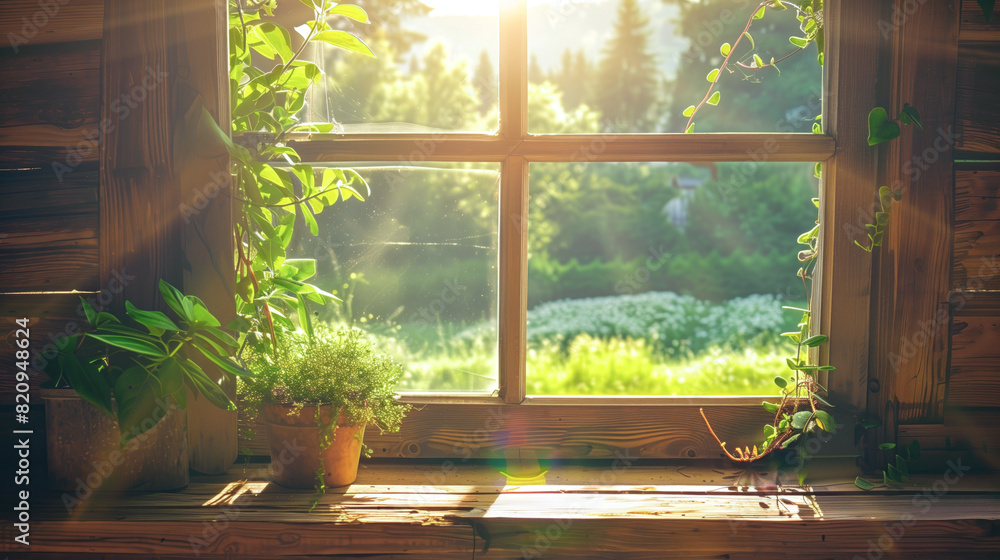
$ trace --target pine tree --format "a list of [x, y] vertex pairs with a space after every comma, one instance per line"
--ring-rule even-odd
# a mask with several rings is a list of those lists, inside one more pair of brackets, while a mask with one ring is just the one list
[[528, 72], [528, 83], [539, 84], [545, 81], [544, 73], [537, 59], [537, 55], [531, 55]]
[[491, 60], [487, 51], [483, 50], [480, 56], [479, 61], [473, 79], [473, 84], [479, 99], [479, 109], [480, 113], [485, 114], [497, 104], [498, 100], [498, 90], [497, 75]]
[[649, 41], [651, 34], [649, 18], [642, 12], [636, 0], [622, 0], [617, 12], [617, 19], [614, 25], [614, 34], [603, 53], [603, 57], [600, 61], [595, 95], [598, 108], [602, 111], [606, 123], [605, 128], [621, 132], [651, 132], [654, 119], [651, 113], [658, 96], [658, 71], [654, 55], [650, 51]]

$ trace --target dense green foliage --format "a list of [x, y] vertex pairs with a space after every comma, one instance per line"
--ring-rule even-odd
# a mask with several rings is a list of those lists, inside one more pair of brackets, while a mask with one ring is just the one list
[[409, 407], [398, 403], [395, 398], [395, 388], [403, 373], [401, 365], [389, 356], [376, 349], [374, 341], [365, 333], [357, 328], [343, 327], [336, 328], [317, 323], [312, 337], [300, 330], [279, 336], [277, 353], [251, 349], [245, 357], [248, 368], [256, 374], [252, 377], [240, 380], [241, 392], [246, 402], [253, 406], [269, 402], [281, 404], [307, 405], [328, 404], [345, 415], [352, 423], [377, 426], [384, 431], [397, 431], [401, 421]]
[[186, 406], [186, 392], [189, 388], [195, 395], [202, 395], [219, 408], [235, 410], [235, 406], [223, 390], [203, 370], [195, 360], [203, 358], [230, 373], [245, 379], [247, 372], [230, 361], [238, 343], [220, 328], [220, 324], [201, 300], [194, 296], [186, 296], [161, 279], [158, 290], [168, 306], [175, 314], [175, 318], [156, 310], [141, 310], [126, 302], [127, 321], [105, 311], [99, 312], [81, 296], [81, 305], [91, 329], [60, 341], [58, 360], [51, 361], [46, 371], [54, 387], [71, 387], [84, 399], [118, 421], [123, 446], [131, 439], [151, 429], [162, 420], [171, 401], [184, 410]]

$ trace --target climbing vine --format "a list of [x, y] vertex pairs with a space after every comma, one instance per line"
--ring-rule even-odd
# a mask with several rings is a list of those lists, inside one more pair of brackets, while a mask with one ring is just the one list
[[[792, 449], [804, 460], [806, 452], [801, 444], [807, 435], [833, 434], [838, 428], [834, 418], [827, 410], [834, 407], [821, 396], [826, 390], [817, 379], [817, 372], [835, 370], [835, 366], [815, 364], [809, 351], [828, 342], [827, 335], [816, 334], [812, 321], [812, 274], [817, 260], [820, 223], [818, 218], [815, 226], [798, 237], [797, 242], [806, 247], [797, 253], [800, 264], [797, 275], [802, 281], [807, 300], [805, 308], [785, 308], [801, 314], [798, 330], [781, 334], [795, 343], [795, 354], [785, 359], [789, 371], [776, 376], [774, 381], [780, 392], [781, 400], [777, 403], [765, 401], [762, 406], [774, 419], [763, 428], [763, 439], [759, 445], [747, 446], [730, 451], [716, 434], [703, 409], [701, 414], [709, 431], [729, 460], [746, 463], [757, 461], [779, 450]], [[818, 64], [824, 64], [824, 25], [822, 0], [808, 0], [798, 3], [780, 0], [764, 0], [753, 9], [740, 36], [731, 44], [727, 42], [720, 46], [720, 54], [724, 57], [721, 65], [710, 70], [706, 77], [710, 85], [700, 103], [688, 106], [682, 114], [688, 118], [685, 133], [694, 132], [695, 119], [702, 110], [720, 104], [722, 92], [716, 87], [723, 72], [734, 72], [733, 66], [746, 73], [764, 72], [771, 69], [780, 74], [779, 63], [815, 44]], [[765, 62], [758, 53], [750, 31], [754, 24], [766, 16], [769, 9], [773, 12], [793, 12], [799, 21], [802, 36], [788, 37], [794, 49], [780, 58]], [[873, 146], [899, 137], [902, 125], [913, 125], [922, 128], [918, 111], [906, 104], [895, 120], [890, 120], [885, 109], [876, 106], [869, 115], [869, 145]], [[883, 241], [892, 203], [901, 199], [902, 193], [884, 186], [879, 188], [878, 195], [881, 208], [875, 214], [875, 223], [866, 225], [868, 240], [867, 246], [855, 241], [857, 245], [869, 253]], [[908, 476], [908, 462], [919, 457], [919, 444], [915, 442], [902, 454], [896, 454], [896, 464], [889, 464], [883, 475], [884, 482], [901, 482]], [[813, 133], [822, 133], [822, 115], [818, 115], [813, 126]], [[820, 177], [822, 166], [817, 162], [814, 175]], [[859, 477], [858, 487], [872, 484]], [[894, 444], [882, 444], [881, 450], [893, 449]], [[813, 199], [813, 204], [818, 208], [820, 199]], [[804, 473], [800, 471], [800, 484]]]

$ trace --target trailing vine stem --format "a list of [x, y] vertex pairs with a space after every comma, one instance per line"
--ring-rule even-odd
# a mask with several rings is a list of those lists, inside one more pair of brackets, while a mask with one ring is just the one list
[[[744, 69], [754, 71], [772, 67], [777, 69], [777, 64], [803, 51], [808, 45], [821, 37], [822, 25], [822, 2], [816, 11], [811, 8], [807, 10], [798, 4], [787, 0], [764, 0], [758, 4], [749, 17], [741, 33], [731, 46], [727, 42], [719, 49], [724, 57], [720, 66], [709, 73], [708, 78], [710, 85], [701, 101], [696, 105], [688, 107], [683, 114], [689, 118], [684, 128], [685, 133], [694, 132], [694, 118], [706, 104], [715, 105], [719, 103], [719, 92], [715, 89], [722, 74], [727, 68], [737, 48], [746, 37], [751, 43], [751, 52], [755, 47], [749, 31], [755, 20], [763, 18], [764, 12], [767, 8], [775, 8], [783, 10], [790, 6], [796, 10], [806, 36], [805, 38], [789, 38], [797, 48], [776, 60], [772, 57], [767, 64], [757, 55], [753, 54], [753, 66], [738, 60], [732, 64]], [[822, 45], [819, 50], [822, 54]]]

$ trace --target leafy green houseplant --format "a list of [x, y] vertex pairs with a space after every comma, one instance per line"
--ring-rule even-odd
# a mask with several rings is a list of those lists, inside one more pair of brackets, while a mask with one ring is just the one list
[[328, 486], [342, 486], [355, 481], [360, 453], [371, 454], [362, 442], [364, 427], [373, 425], [383, 432], [397, 432], [409, 406], [397, 402], [395, 388], [403, 373], [402, 366], [387, 355], [377, 351], [370, 337], [359, 329], [316, 324], [311, 335], [302, 330], [289, 332], [278, 338], [277, 352], [248, 346], [246, 365], [255, 375], [240, 379], [241, 392], [253, 415], [263, 413], [268, 431], [276, 482], [293, 487], [315, 487], [321, 493]]
[[182, 409], [186, 406], [186, 385], [196, 396], [201, 395], [220, 408], [235, 410], [235, 406], [220, 387], [212, 381], [192, 357], [201, 356], [228, 372], [238, 376], [245, 376], [247, 372], [230, 360], [237, 344], [234, 338], [219, 328], [220, 324], [198, 297], [185, 295], [162, 279], [159, 284], [160, 295], [177, 316], [176, 321], [163, 312], [141, 310], [126, 301], [126, 312], [130, 321], [123, 321], [111, 313], [96, 310], [81, 297], [82, 307], [93, 330], [73, 335], [61, 347], [58, 358], [48, 369], [52, 387], [70, 387], [82, 398], [109, 416], [118, 418], [121, 446], [155, 426], [163, 417], [153, 412], [167, 399]]

